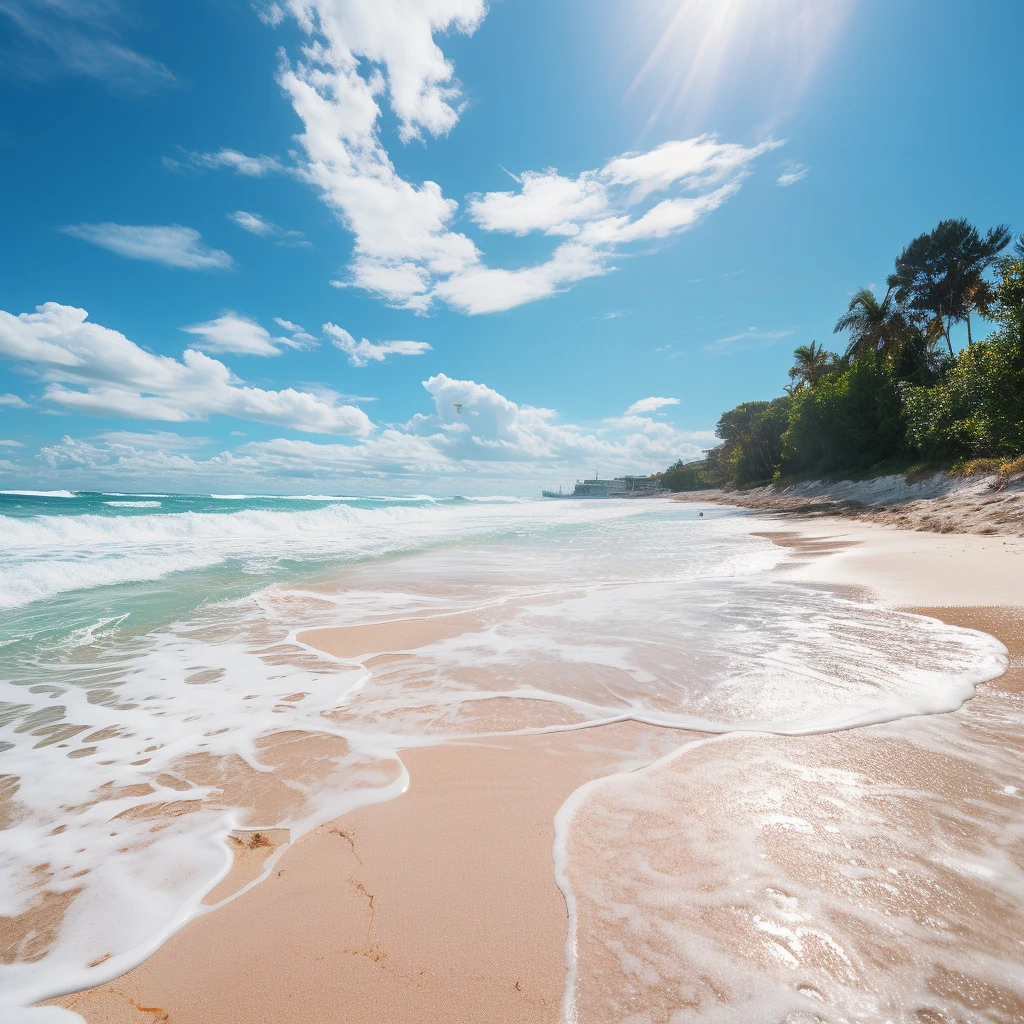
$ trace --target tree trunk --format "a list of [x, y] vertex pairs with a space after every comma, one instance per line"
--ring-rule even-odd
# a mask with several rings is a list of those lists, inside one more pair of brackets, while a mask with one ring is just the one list
[[971, 321], [970, 312], [968, 311], [966, 320], [967, 326], [968, 339], [968, 343], [969, 349], [973, 344], [971, 329]]

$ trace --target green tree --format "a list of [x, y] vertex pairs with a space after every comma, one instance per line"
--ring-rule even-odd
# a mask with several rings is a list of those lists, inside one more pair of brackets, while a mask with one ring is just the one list
[[851, 339], [845, 355], [856, 358], [872, 352], [888, 356], [896, 355], [908, 333], [908, 321], [890, 289], [880, 301], [870, 289], [864, 287], [853, 296], [844, 315], [840, 317], [835, 326], [834, 333], [849, 331]]
[[905, 394], [908, 436], [914, 447], [926, 458], [943, 459], [963, 457], [1012, 457], [1024, 451], [1024, 238], [1014, 256], [998, 261], [1000, 279], [992, 291], [986, 312], [999, 326], [992, 336], [963, 350], [937, 386], [908, 388]]
[[789, 378], [795, 382], [795, 387], [799, 387], [804, 385], [813, 386], [826, 374], [835, 368], [835, 355], [812, 340], [811, 344], [798, 346], [793, 352], [794, 364], [788, 372]]
[[965, 219], [942, 220], [934, 230], [916, 237], [896, 259], [894, 273], [888, 277], [888, 286], [895, 291], [895, 299], [915, 316], [919, 324], [932, 320], [936, 320], [953, 355], [950, 333], [953, 324], [966, 321], [969, 344], [973, 344], [970, 315], [973, 310], [986, 308], [990, 297], [990, 288], [985, 276], [1009, 241], [1012, 234], [1007, 226], [1001, 225], [991, 229], [983, 236]]
[[822, 380], [816, 387], [801, 389], [793, 396], [788, 428], [783, 438], [781, 469], [782, 474], [818, 474], [862, 470], [901, 455], [905, 449], [905, 424], [899, 384], [890, 361], [868, 352], [839, 375]]
[[789, 425], [789, 411], [792, 400], [788, 396], [769, 401], [747, 402], [723, 414], [716, 427], [716, 434], [724, 443], [714, 450], [716, 461], [725, 476], [737, 487], [769, 482], [773, 477], [782, 457], [782, 438]]

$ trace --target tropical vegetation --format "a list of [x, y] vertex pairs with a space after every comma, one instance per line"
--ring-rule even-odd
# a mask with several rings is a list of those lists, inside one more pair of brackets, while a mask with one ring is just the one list
[[[898, 256], [882, 297], [865, 287], [855, 293], [836, 323], [835, 332], [846, 336], [843, 352], [830, 352], [816, 341], [796, 348], [785, 394], [771, 401], [746, 402], [723, 414], [715, 430], [721, 443], [698, 462], [673, 465], [661, 476], [663, 485], [673, 490], [695, 490], [721, 486], [749, 487], [780, 480], [837, 474], [867, 474], [917, 466], [953, 469], [1024, 467], [1024, 234], [1010, 249], [1011, 229], [1002, 225], [982, 233], [965, 219], [941, 221], [934, 230], [915, 238]], [[973, 340], [972, 314], [989, 321], [995, 329], [983, 341]], [[950, 334], [957, 323], [967, 326], [967, 346], [956, 353]]]

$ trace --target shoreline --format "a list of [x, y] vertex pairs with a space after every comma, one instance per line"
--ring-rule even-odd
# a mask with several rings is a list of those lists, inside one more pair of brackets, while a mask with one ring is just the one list
[[[269, 878], [216, 911], [192, 921], [143, 964], [107, 985], [46, 1002], [76, 1010], [90, 1023], [146, 1020], [268, 1023], [282, 1019], [427, 1022], [450, 1017], [476, 1021], [557, 1021], [566, 978], [567, 909], [555, 880], [552, 859], [555, 814], [583, 783], [655, 760], [698, 736], [627, 722], [572, 731], [416, 748], [401, 752], [412, 782], [403, 796], [351, 812], [311, 832], [285, 850]], [[1011, 651], [1011, 667], [996, 689], [1024, 690], [1022, 622], [1024, 547], [987, 537], [910, 533], [846, 520], [784, 516], [791, 527], [761, 533], [794, 554], [780, 577], [870, 590], [878, 603], [992, 633]], [[350, 634], [341, 649], [354, 650]]]
[[784, 486], [764, 485], [745, 490], [723, 489], [672, 493], [670, 500], [694, 504], [710, 503], [750, 509], [761, 514], [810, 519], [826, 518], [869, 522], [898, 529], [942, 534], [995, 536], [1024, 538], [1024, 474], [1006, 478], [990, 475], [960, 478], [938, 473], [903, 476], [898, 475], [855, 481], [848, 480], [835, 482], [812, 481]]

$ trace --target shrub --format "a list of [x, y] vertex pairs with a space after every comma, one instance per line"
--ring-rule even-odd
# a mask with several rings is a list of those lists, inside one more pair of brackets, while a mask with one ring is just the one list
[[1009, 330], [961, 352], [942, 383], [930, 388], [922, 387], [907, 388], [905, 395], [908, 437], [912, 445], [927, 459], [1006, 457], [1019, 453], [1024, 446], [1024, 354]]
[[725, 442], [716, 450], [718, 462], [729, 482], [740, 487], [771, 482], [782, 456], [782, 438], [789, 425], [789, 411], [793, 400], [788, 396], [773, 400], [745, 403], [723, 414], [716, 427], [716, 435]]
[[861, 357], [841, 375], [821, 381], [815, 388], [801, 389], [794, 394], [789, 426], [783, 438], [781, 469], [782, 474], [826, 474], [839, 471], [862, 470], [884, 461], [902, 456], [906, 451], [906, 433], [900, 389], [892, 369], [884, 360], [870, 354]]

